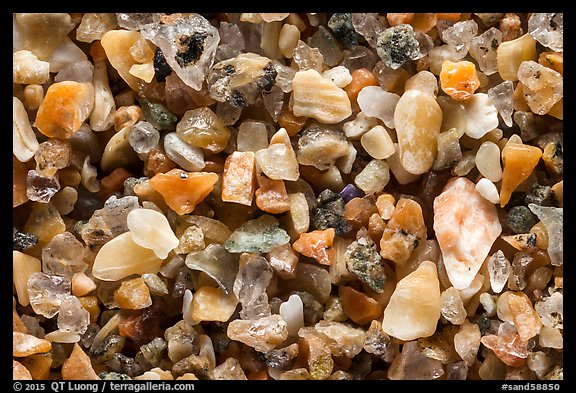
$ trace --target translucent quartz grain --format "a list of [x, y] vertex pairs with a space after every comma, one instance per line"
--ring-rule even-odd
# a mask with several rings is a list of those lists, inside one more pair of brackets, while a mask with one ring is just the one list
[[208, 107], [202, 107], [197, 109], [187, 110], [176, 126], [176, 131], [179, 137], [184, 141], [194, 146], [208, 150], [213, 153], [220, 153], [226, 146], [231, 134], [227, 127], [223, 124], [221, 119]]
[[262, 318], [255, 320], [243, 320], [237, 319], [230, 322], [227, 329], [227, 335], [233, 340], [242, 342], [260, 352], [266, 352], [274, 348], [288, 338], [288, 330], [287, 325], [280, 315], [270, 315], [272, 316]]
[[512, 81], [505, 81], [489, 89], [487, 93], [492, 103], [497, 109], [504, 122], [508, 127], [512, 127], [512, 115], [514, 107], [513, 98], [514, 89]]
[[239, 152], [250, 151], [256, 152], [259, 150], [268, 148], [268, 136], [266, 124], [260, 121], [244, 120], [238, 128], [237, 143], [237, 147]]
[[308, 38], [307, 41], [308, 45], [319, 49], [323, 56], [323, 63], [331, 67], [336, 66], [342, 58], [342, 51], [335, 37], [330, 30], [320, 24], [315, 33]]
[[238, 261], [236, 257], [230, 253], [220, 244], [210, 244], [203, 250], [191, 252], [186, 256], [185, 263], [189, 269], [202, 271], [216, 281], [221, 288], [227, 293], [232, 293], [234, 283], [238, 270]]
[[496, 293], [500, 293], [506, 285], [508, 281], [508, 278], [511, 272], [511, 267], [510, 263], [504, 255], [502, 251], [498, 249], [488, 260], [488, 266], [487, 264], [490, 279], [491, 289]]
[[293, 52], [293, 59], [297, 66], [300, 71], [303, 71], [312, 69], [316, 71], [321, 72], [322, 70], [323, 58], [322, 54], [318, 48], [312, 48], [305, 43], [299, 39]]
[[400, 94], [403, 92], [405, 83], [409, 78], [409, 75], [405, 69], [401, 68], [395, 70], [385, 65], [381, 60], [380, 62], [376, 63], [372, 71], [375, 76], [376, 76], [378, 84], [381, 87], [386, 91], [393, 93]]
[[71, 143], [67, 140], [52, 138], [40, 144], [39, 148], [35, 155], [37, 176], [52, 178], [58, 170], [67, 167], [71, 162], [72, 150]]
[[88, 266], [85, 260], [88, 255], [84, 246], [72, 233], [66, 231], [55, 236], [51, 240], [42, 251], [42, 264], [44, 273], [62, 276], [71, 279], [74, 274], [80, 272], [84, 272]]
[[551, 264], [554, 266], [559, 266], [563, 264], [563, 208], [547, 207], [533, 204], [529, 204], [528, 207], [541, 221], [545, 225], [548, 237], [548, 245], [547, 250], [551, 260]]
[[144, 121], [140, 121], [132, 126], [129, 137], [129, 142], [133, 149], [138, 153], [147, 153], [153, 148], [157, 146], [160, 138], [160, 133], [149, 123]]
[[497, 53], [498, 72], [503, 80], [517, 81], [518, 79], [517, 75], [520, 65], [525, 61], [537, 59], [536, 42], [528, 33], [518, 38], [510, 41], [503, 42], [498, 46]]
[[209, 21], [199, 14], [192, 13], [182, 17], [149, 24], [142, 27], [142, 36], [149, 40], [161, 49], [169, 65], [184, 83], [196, 90], [201, 90], [202, 82], [209, 68], [212, 64], [220, 38], [218, 31]]
[[441, 303], [441, 310], [442, 316], [455, 325], [461, 325], [466, 319], [466, 311], [462, 302], [459, 291], [452, 286], [441, 293], [440, 299]]
[[539, 115], [543, 115], [549, 112], [555, 104], [556, 104], [563, 98], [563, 78], [561, 74], [532, 60], [528, 60], [521, 63], [518, 69], [517, 76], [523, 87], [524, 97], [532, 112]]
[[25, 162], [31, 159], [35, 154], [39, 148], [39, 143], [31, 127], [26, 110], [19, 98], [13, 97], [13, 153], [20, 162]]
[[434, 380], [444, 376], [444, 371], [441, 361], [426, 356], [419, 347], [418, 343], [414, 341], [403, 345], [401, 354], [397, 355], [390, 367], [388, 371], [388, 378], [392, 380]]
[[252, 303], [256, 302], [265, 291], [269, 285], [273, 275], [273, 270], [264, 257], [257, 255], [250, 255], [240, 267], [234, 283], [233, 291], [237, 298], [244, 308], [249, 307]]
[[243, 53], [231, 59], [224, 60], [211, 67], [206, 78], [208, 86], [210, 97], [219, 102], [227, 102], [234, 107], [242, 107], [254, 104], [261, 95], [263, 91], [269, 91], [272, 86], [277, 75], [277, 73], [270, 59], [253, 53]]
[[334, 124], [342, 121], [348, 118], [352, 113], [350, 101], [344, 90], [335, 85], [332, 81], [325, 78], [316, 70], [311, 69], [304, 71], [298, 71], [291, 82], [293, 87], [291, 99], [293, 103], [292, 110], [295, 116], [304, 116], [313, 118], [324, 124]]
[[118, 21], [116, 15], [113, 13], [85, 13], [82, 17], [81, 21], [76, 31], [76, 39], [82, 42], [91, 43], [102, 38], [102, 37], [106, 32], [115, 28], [118, 26]]
[[450, 281], [456, 289], [464, 289], [468, 287], [476, 275], [489, 252], [494, 242], [500, 234], [502, 230], [495, 206], [482, 197], [475, 188], [475, 184], [465, 178], [452, 178], [448, 182], [443, 191], [434, 201], [434, 227], [443, 257], [443, 261]]
[[367, 116], [373, 117], [381, 120], [388, 128], [394, 128], [394, 112], [400, 96], [394, 93], [387, 92], [378, 86], [365, 86], [358, 95], [357, 101], [361, 111]]
[[82, 83], [87, 83], [92, 82], [93, 75], [94, 69], [94, 65], [88, 60], [83, 60], [78, 62], [66, 65], [62, 68], [54, 78], [54, 82], [69, 81], [74, 81]]
[[299, 163], [302, 165], [311, 165], [320, 170], [325, 170], [335, 163], [337, 159], [344, 156], [348, 151], [348, 144], [344, 135], [337, 127], [315, 124], [300, 133], [300, 137], [298, 140], [298, 147], [296, 155]]
[[563, 329], [563, 294], [556, 292], [551, 295], [541, 300], [537, 301], [534, 306], [535, 309], [538, 314], [543, 325], [550, 328], [556, 328]]
[[176, 163], [185, 170], [193, 172], [200, 171], [205, 167], [204, 154], [201, 148], [192, 145], [182, 140], [175, 131], [165, 134], [163, 139], [166, 156]]
[[500, 148], [494, 142], [486, 141], [481, 145], [476, 154], [476, 166], [481, 174], [489, 180], [495, 183], [499, 182], [502, 178], [502, 170], [500, 162]]
[[441, 313], [441, 305], [439, 284], [436, 266], [433, 262], [425, 261], [414, 271], [398, 282], [388, 305], [385, 309], [382, 327], [385, 333], [403, 340], [413, 340], [417, 338], [431, 336], [435, 332], [437, 323]]
[[469, 53], [478, 63], [480, 70], [486, 75], [492, 75], [498, 71], [497, 54], [497, 49], [502, 41], [502, 32], [495, 27], [491, 27], [483, 33], [472, 38], [470, 45]]
[[150, 23], [157, 23], [164, 14], [160, 13], [116, 13], [117, 22], [120, 27], [129, 30], [139, 30], [143, 26]]
[[533, 13], [528, 20], [528, 33], [541, 44], [555, 51], [563, 52], [563, 13]]
[[383, 25], [379, 19], [377, 13], [351, 13], [351, 20], [354, 30], [363, 37], [372, 48], [376, 48], [378, 36], [386, 29], [387, 25]]
[[284, 279], [290, 279], [295, 278], [298, 261], [298, 257], [296, 253], [289, 244], [287, 244], [276, 247], [266, 254], [266, 258], [268, 259], [270, 265], [278, 275]]
[[477, 35], [478, 29], [478, 25], [473, 19], [463, 21], [459, 21], [442, 32], [441, 35], [442, 40], [448, 44], [454, 50], [465, 54], [468, 52], [470, 45], [470, 41]]
[[[398, 139], [400, 159], [404, 168], [412, 174], [422, 174], [431, 168], [437, 153], [437, 137], [439, 133], [442, 120], [442, 112], [433, 93], [428, 90], [420, 90], [418, 84], [411, 89], [407, 90], [400, 98], [396, 106], [394, 114], [394, 122]], [[427, 71], [420, 72], [427, 73]]]
[[40, 272], [33, 272], [28, 276], [27, 288], [30, 304], [35, 312], [48, 318], [54, 317], [59, 311], [63, 299], [71, 293], [71, 285], [69, 280], [63, 276], [50, 275]]
[[57, 320], [58, 328], [62, 331], [74, 333], [81, 335], [85, 333], [90, 322], [90, 314], [83, 306], [76, 296], [67, 296], [62, 299], [60, 308]]
[[[284, 106], [285, 95], [280, 86], [275, 85], [270, 88], [269, 91], [262, 92], [262, 96], [264, 107], [268, 113], [274, 121], [278, 121], [280, 115]], [[238, 111], [238, 116], [228, 123], [235, 123], [241, 114]]]
[[445, 132], [442, 132], [437, 135], [437, 139], [438, 153], [431, 170], [440, 170], [449, 168], [455, 165], [462, 157], [462, 153], [459, 141], [461, 135], [454, 127]]

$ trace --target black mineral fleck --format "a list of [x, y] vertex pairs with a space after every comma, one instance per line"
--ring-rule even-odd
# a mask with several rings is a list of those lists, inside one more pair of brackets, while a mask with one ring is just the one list
[[344, 199], [338, 194], [328, 189], [322, 191], [317, 199], [317, 204], [311, 211], [311, 223], [313, 228], [319, 230], [324, 230], [330, 228], [334, 228], [337, 235], [343, 235], [351, 231], [352, 227], [350, 223], [343, 218], [345, 206]]

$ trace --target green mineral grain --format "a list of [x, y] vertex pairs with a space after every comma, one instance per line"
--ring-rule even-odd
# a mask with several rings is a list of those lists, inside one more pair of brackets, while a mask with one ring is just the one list
[[352, 22], [352, 17], [350, 13], [334, 13], [330, 18], [327, 23], [328, 26], [332, 31], [336, 37], [340, 42], [346, 49], [352, 49], [358, 45], [358, 39], [356, 31], [354, 29]]
[[286, 244], [290, 241], [290, 237], [284, 229], [280, 228], [277, 220], [273, 216], [265, 215], [257, 219], [246, 222], [232, 233], [224, 245], [227, 251], [231, 253], [265, 253], [269, 252], [276, 247]]
[[146, 121], [150, 123], [156, 129], [161, 130], [171, 129], [178, 120], [178, 118], [172, 113], [163, 105], [159, 103], [151, 101], [147, 99], [141, 99], [139, 102], [143, 111]]
[[419, 54], [419, 43], [415, 37], [412, 26], [406, 24], [402, 24], [397, 26], [389, 28], [382, 32], [377, 41], [377, 53], [385, 64], [392, 69], [398, 69], [405, 63], [416, 58]]
[[386, 277], [386, 273], [384, 267], [381, 262], [381, 257], [377, 249], [376, 245], [372, 240], [365, 229], [361, 229], [358, 233], [357, 240], [349, 245], [345, 254], [345, 258], [348, 270], [357, 276], [360, 280], [364, 282], [373, 290], [378, 293], [383, 293]]
[[506, 224], [514, 234], [528, 233], [532, 227], [536, 222], [534, 216], [528, 208], [524, 206], [516, 206], [509, 210], [506, 222]]

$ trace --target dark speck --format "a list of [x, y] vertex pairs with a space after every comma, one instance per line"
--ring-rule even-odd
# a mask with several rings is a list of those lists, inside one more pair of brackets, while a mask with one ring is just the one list
[[190, 36], [182, 36], [177, 39], [177, 43], [179, 48], [177, 53], [175, 56], [176, 60], [181, 67], [186, 67], [190, 64], [193, 64], [199, 60], [204, 50], [204, 43], [207, 36], [205, 33], [196, 33]]
[[235, 69], [234, 65], [230, 64], [227, 64], [223, 69], [223, 70], [227, 75], [231, 75], [234, 74], [235, 70]]
[[160, 48], [156, 48], [154, 59], [154, 66], [156, 79], [159, 83], [165, 81], [166, 77], [170, 75], [172, 71], [165, 58]]
[[554, 157], [563, 158], [563, 149], [561, 144], [559, 143], [557, 143], [555, 147], [554, 156]]
[[246, 100], [244, 96], [238, 90], [234, 90], [232, 94], [232, 98], [231, 103], [236, 107], [242, 107], [246, 104]]

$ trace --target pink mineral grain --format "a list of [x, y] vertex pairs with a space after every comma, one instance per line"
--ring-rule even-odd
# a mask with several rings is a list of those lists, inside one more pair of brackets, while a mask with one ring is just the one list
[[434, 229], [437, 237], [448, 276], [455, 289], [467, 289], [481, 267], [493, 244], [502, 231], [495, 206], [482, 197], [475, 188], [474, 183], [463, 177], [450, 179], [442, 192], [434, 201]]

